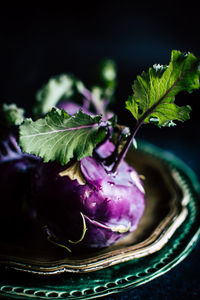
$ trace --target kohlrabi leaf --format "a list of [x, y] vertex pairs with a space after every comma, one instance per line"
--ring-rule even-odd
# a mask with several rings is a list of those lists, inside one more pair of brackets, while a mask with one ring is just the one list
[[81, 171], [80, 165], [80, 161], [75, 161], [71, 166], [67, 166], [67, 168], [63, 171], [58, 174], [62, 177], [64, 176], [68, 176], [71, 180], [75, 180], [76, 179], [78, 181], [79, 185], [85, 185], [86, 183], [86, 181]]
[[107, 100], [108, 101], [106, 105], [107, 105], [114, 100], [114, 95], [117, 83], [117, 67], [115, 61], [111, 59], [105, 59], [101, 62], [100, 67], [100, 77], [102, 89], [103, 98]]
[[117, 71], [116, 65], [114, 61], [110, 59], [106, 59], [102, 61], [100, 65], [100, 78], [106, 86], [114, 87], [116, 83]]
[[15, 125], [19, 125], [23, 122], [24, 118], [24, 109], [17, 107], [16, 104], [6, 104], [4, 103], [1, 108], [0, 111], [0, 122], [2, 127], [7, 127], [7, 128], [11, 127]]
[[73, 93], [73, 88], [74, 80], [71, 75], [66, 74], [63, 74], [50, 78], [48, 82], [36, 93], [36, 102], [37, 102], [34, 108], [34, 114], [38, 117], [42, 116], [52, 109], [52, 107], [56, 105], [62, 98], [71, 96]]
[[179, 51], [173, 50], [171, 54], [171, 60], [168, 66], [164, 65], [155, 65], [146, 72], [143, 72], [134, 82], [133, 87], [133, 95], [129, 97], [128, 101], [126, 103], [126, 107], [133, 115], [137, 121], [141, 121], [143, 123], [153, 123], [159, 126], [168, 126], [175, 125], [174, 121], [184, 121], [189, 119], [189, 114], [192, 109], [188, 106], [179, 106], [174, 103], [175, 97], [179, 92], [184, 91], [191, 92], [194, 90], [199, 88], [199, 59], [195, 57], [192, 53], [182, 53]]
[[35, 122], [30, 119], [26, 119], [24, 123], [20, 127], [20, 137], [19, 139], [20, 145], [23, 151], [41, 157], [44, 162], [52, 161], [56, 161], [63, 165], [67, 164], [72, 158], [79, 160], [88, 156], [92, 156], [94, 148], [96, 147], [97, 143], [102, 142], [106, 135], [106, 127], [101, 125], [101, 116], [90, 116], [80, 111], [73, 116], [69, 116], [64, 110], [54, 108], [43, 118], [39, 119]]

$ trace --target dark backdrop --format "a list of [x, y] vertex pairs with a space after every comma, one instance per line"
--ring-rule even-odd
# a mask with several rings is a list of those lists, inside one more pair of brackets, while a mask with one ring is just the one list
[[[7, 8], [1, 8], [0, 17], [0, 102], [15, 102], [19, 105], [24, 106], [28, 113], [34, 100], [35, 91], [51, 76], [65, 72], [71, 72], [84, 81], [88, 87], [93, 84], [93, 76], [96, 65], [103, 58], [111, 58], [116, 61], [118, 68], [118, 78], [117, 99], [114, 110], [118, 113], [121, 124], [127, 121], [131, 126], [130, 113], [124, 109], [124, 103], [131, 91], [131, 85], [136, 75], [155, 63], [167, 64], [169, 60], [171, 50], [192, 51], [196, 56], [200, 55], [199, 17], [199, 10], [195, 3], [183, 2], [179, 6], [178, 2], [154, 3], [150, 1], [146, 3], [140, 1], [136, 4], [132, 1], [108, 1], [106, 2], [94, 2], [90, 5], [66, 2], [64, 7], [55, 2], [53, 6], [39, 7], [11, 6]], [[191, 120], [172, 129], [158, 129], [151, 126], [141, 129], [138, 136], [169, 150], [173, 152], [184, 160], [199, 174], [200, 161], [199, 156], [200, 141], [199, 136], [199, 91], [189, 95], [181, 94], [177, 100], [191, 105], [193, 109], [191, 116]], [[129, 292], [110, 297], [110, 299], [184, 299], [185, 294], [189, 299], [197, 299], [200, 294], [199, 278], [200, 272], [198, 268], [199, 260], [198, 253], [200, 249], [198, 245], [189, 257], [172, 271], [148, 284]]]

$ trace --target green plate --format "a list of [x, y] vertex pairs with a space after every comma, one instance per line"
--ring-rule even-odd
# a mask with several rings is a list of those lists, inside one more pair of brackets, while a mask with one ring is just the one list
[[122, 261], [112, 266], [106, 267], [97, 271], [85, 273], [76, 273], [64, 272], [54, 275], [41, 275], [28, 272], [17, 271], [11, 268], [7, 265], [1, 265], [0, 295], [5, 297], [19, 299], [86, 299], [104, 296], [126, 290], [143, 284], [165, 273], [182, 261], [191, 251], [196, 244], [200, 236], [199, 219], [200, 212], [199, 199], [200, 186], [197, 178], [193, 171], [184, 163], [178, 158], [170, 153], [143, 142], [139, 142], [139, 151], [148, 156], [163, 162], [169, 170], [175, 172], [178, 176], [179, 183], [183, 186], [187, 194], [187, 200], [185, 204], [187, 209], [187, 215], [160, 250], [142, 257], [131, 259], [125, 262]]

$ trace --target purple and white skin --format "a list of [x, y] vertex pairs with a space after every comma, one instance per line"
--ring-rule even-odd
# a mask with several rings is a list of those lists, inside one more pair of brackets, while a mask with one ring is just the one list
[[[136, 229], [144, 211], [145, 205], [145, 192], [141, 181], [136, 171], [123, 160], [118, 167], [117, 172], [113, 173], [107, 170], [105, 166], [93, 157], [86, 157], [80, 161], [79, 165], [82, 179], [81, 182], [76, 179], [72, 180], [65, 174], [65, 170], [70, 168], [70, 164], [66, 166], [61, 166], [55, 162], [49, 163], [40, 163], [36, 169], [34, 177], [32, 181], [32, 201], [35, 211], [36, 217], [42, 225], [50, 241], [69, 250], [76, 251], [85, 248], [101, 248], [109, 246]], [[107, 149], [109, 154], [111, 148], [111, 143]], [[99, 152], [105, 151], [106, 148], [102, 148]]]

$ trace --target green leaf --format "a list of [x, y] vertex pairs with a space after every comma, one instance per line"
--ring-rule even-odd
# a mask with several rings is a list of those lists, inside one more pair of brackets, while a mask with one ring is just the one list
[[72, 158], [79, 160], [88, 156], [92, 156], [94, 148], [96, 147], [97, 143], [101, 142], [105, 137], [106, 133], [106, 126], [100, 126], [101, 116], [92, 117], [80, 111], [73, 116], [69, 116], [64, 110], [54, 108], [44, 117], [34, 122], [30, 119], [26, 119], [24, 123], [20, 127], [20, 137], [19, 141], [23, 151], [43, 158], [43, 162], [56, 161], [63, 165], [67, 164]]
[[2, 127], [11, 127], [15, 125], [19, 125], [23, 122], [24, 118], [24, 110], [21, 108], [19, 108], [15, 105], [17, 104], [6, 104], [4, 103], [1, 108], [0, 111], [0, 122]]
[[68, 176], [71, 180], [77, 180], [80, 186], [81, 185], [85, 185], [86, 183], [86, 181], [81, 171], [80, 162], [81, 161], [75, 161], [71, 166], [67, 166], [67, 168], [63, 171], [58, 174], [62, 177], [64, 176]]
[[36, 100], [37, 102], [34, 108], [34, 114], [37, 116], [41, 116], [45, 114], [55, 106], [62, 98], [71, 96], [73, 93], [73, 88], [74, 80], [71, 75], [63, 74], [50, 78], [48, 82], [36, 93]]
[[[103, 59], [100, 63], [97, 69], [96, 80], [96, 85], [91, 88], [91, 92], [94, 99], [95, 105], [95, 106], [99, 106], [102, 105], [102, 106], [101, 110], [105, 112], [106, 107], [114, 101], [114, 95], [117, 83], [117, 67], [115, 61], [111, 59]], [[102, 104], [99, 103], [102, 102]]]
[[117, 77], [116, 65], [114, 61], [110, 59], [106, 59], [102, 61], [100, 65], [100, 76], [103, 82], [107, 85], [111, 85], [111, 86], [115, 85], [116, 75]]
[[133, 115], [137, 121], [141, 121], [144, 123], [153, 123], [159, 126], [172, 126], [174, 120], [183, 121], [188, 120], [191, 109], [189, 106], [179, 106], [174, 103], [175, 97], [179, 92], [184, 91], [191, 92], [194, 90], [199, 88], [199, 59], [195, 57], [192, 53], [182, 53], [179, 51], [173, 50], [171, 54], [171, 60], [168, 66], [164, 65], [155, 65], [146, 72], [143, 72], [134, 82], [133, 87], [133, 94], [126, 102], [126, 107]]

